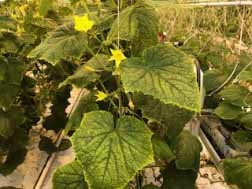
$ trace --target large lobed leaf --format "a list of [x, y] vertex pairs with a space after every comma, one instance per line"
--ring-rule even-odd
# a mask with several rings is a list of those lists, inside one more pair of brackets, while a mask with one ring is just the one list
[[145, 123], [131, 116], [123, 116], [115, 122], [112, 114], [105, 111], [95, 111], [85, 114], [80, 127], [75, 133], [72, 138], [73, 146], [77, 157], [80, 161], [84, 170], [85, 177], [88, 184], [91, 189], [101, 188], [106, 189], [119, 189], [124, 187], [134, 176], [137, 172], [150, 163], [154, 162], [151, 140], [152, 134], [150, 130], [145, 125]]
[[248, 189], [252, 188], [252, 160], [234, 159], [225, 159], [223, 164], [225, 181], [229, 184], [233, 184], [237, 185], [240, 189]]
[[111, 42], [118, 39], [118, 32], [119, 34], [119, 38], [123, 40], [132, 41], [132, 49], [133, 55], [140, 55], [143, 49], [147, 48], [154, 45], [158, 42], [157, 38], [158, 34], [158, 30], [159, 22], [155, 10], [151, 7], [146, 5], [140, 4], [142, 5], [136, 4], [137, 5], [130, 6], [125, 9], [120, 13], [120, 19], [118, 27], [118, 17], [114, 22], [108, 35], [107, 41]]
[[171, 46], [163, 45], [158, 45], [148, 49], [143, 52], [143, 57], [135, 57], [127, 59], [124, 63], [121, 64], [121, 78], [126, 92], [142, 92], [146, 95], [150, 95], [159, 100], [165, 104], [172, 104], [177, 106], [183, 108], [193, 111], [200, 112], [200, 98], [199, 91], [196, 78], [196, 74], [194, 70], [194, 60], [181, 51]]
[[65, 188], [70, 189], [88, 189], [87, 183], [85, 181], [84, 174], [80, 163], [76, 160], [75, 161], [57, 169], [55, 173], [54, 174], [52, 182], [53, 182], [53, 189], [61, 189]]
[[44, 60], [54, 65], [60, 62], [62, 59], [79, 58], [81, 57], [85, 49], [85, 44], [87, 44], [87, 39], [85, 33], [75, 31], [73, 27], [73, 24], [68, 24], [70, 25], [65, 25], [61, 26], [55, 30], [56, 31], [50, 33], [48, 37], [43, 41], [34, 49], [29, 53], [28, 57], [31, 58], [35, 58]]

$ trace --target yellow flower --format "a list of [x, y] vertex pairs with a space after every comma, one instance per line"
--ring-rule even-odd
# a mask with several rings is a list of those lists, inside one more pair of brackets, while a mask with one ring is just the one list
[[74, 27], [76, 31], [82, 31], [86, 32], [92, 28], [94, 24], [94, 22], [93, 21], [89, 19], [87, 14], [83, 15], [85, 16], [74, 16], [74, 21], [75, 25]]
[[109, 61], [113, 61], [114, 60], [116, 64], [116, 68], [118, 68], [123, 60], [127, 59], [123, 53], [122, 50], [118, 49], [120, 50], [116, 50], [110, 49], [110, 50], [112, 54], [112, 55], [109, 60]]
[[101, 101], [108, 97], [109, 96], [105, 93], [101, 91], [98, 91], [96, 95], [95, 96], [97, 97], [96, 101]]

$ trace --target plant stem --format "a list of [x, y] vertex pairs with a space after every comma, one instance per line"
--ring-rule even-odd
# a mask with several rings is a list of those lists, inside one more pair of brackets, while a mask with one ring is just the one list
[[[119, 113], [121, 116], [122, 112], [122, 98], [121, 91], [119, 90], [118, 94], [119, 98]], [[121, 82], [120, 84], [121, 80], [120, 82], [121, 78], [120, 80], [120, 75], [117, 75], [116, 77], [117, 87], [120, 89], [121, 87]]]

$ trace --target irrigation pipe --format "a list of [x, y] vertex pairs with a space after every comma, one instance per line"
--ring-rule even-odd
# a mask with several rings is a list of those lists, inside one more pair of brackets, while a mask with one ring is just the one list
[[[42, 169], [40, 174], [33, 188], [34, 189], [41, 189], [50, 170], [57, 155], [57, 151], [49, 156], [48, 157], [43, 168]], [[78, 105], [81, 98], [85, 92], [85, 91], [84, 87], [79, 93], [76, 99], [75, 100], [73, 105], [67, 117], [70, 117], [75, 110], [77, 106]], [[55, 146], [58, 147], [60, 146], [61, 142], [65, 135], [64, 130], [61, 130], [59, 133], [55, 143]]]

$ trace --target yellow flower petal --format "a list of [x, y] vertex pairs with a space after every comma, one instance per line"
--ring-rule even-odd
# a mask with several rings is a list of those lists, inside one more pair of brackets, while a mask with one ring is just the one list
[[82, 31], [86, 32], [92, 28], [94, 24], [94, 22], [93, 21], [89, 19], [87, 14], [83, 15], [85, 16], [74, 16], [74, 21], [75, 25], [74, 27], [76, 31]]
[[97, 97], [96, 101], [101, 101], [108, 97], [109, 96], [105, 93], [101, 91], [98, 91], [96, 95], [95, 96]]
[[123, 60], [127, 59], [123, 53], [122, 50], [119, 49], [117, 50], [110, 49], [110, 50], [112, 54], [112, 55], [109, 60], [110, 61], [115, 61], [116, 65], [116, 68], [118, 68]]

